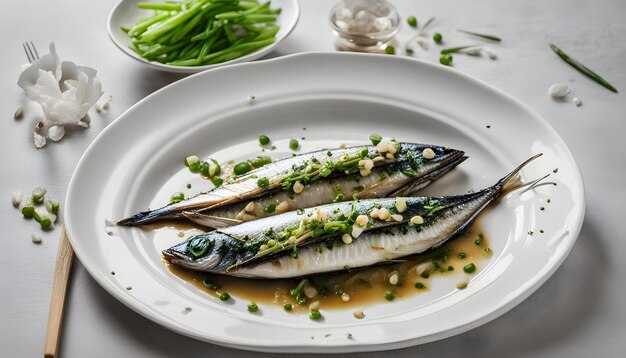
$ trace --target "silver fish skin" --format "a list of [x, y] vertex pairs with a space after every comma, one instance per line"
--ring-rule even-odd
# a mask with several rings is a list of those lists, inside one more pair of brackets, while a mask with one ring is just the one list
[[[370, 219], [371, 224], [351, 244], [343, 244], [341, 234], [305, 240], [295, 249], [278, 250], [268, 255], [261, 254], [272, 250], [258, 251], [259, 243], [267, 243], [267, 228], [280, 232], [295, 226], [305, 218], [311, 218], [318, 209], [328, 213], [331, 222], [356, 213], [366, 215], [375, 207], [384, 207], [393, 213], [397, 198], [389, 198], [360, 200], [355, 204], [345, 202], [325, 205], [298, 213], [292, 212], [199, 235], [162, 252], [164, 257], [174, 265], [188, 269], [216, 274], [248, 278], [273, 279], [299, 277], [354, 268], [364, 267], [427, 251], [441, 245], [466, 229], [487, 206], [512, 186], [520, 186], [516, 180], [518, 171], [537, 155], [524, 163], [492, 186], [474, 193], [443, 197], [406, 197], [407, 210], [400, 213], [402, 219], [387, 221]], [[190, 250], [192, 240], [204, 240], [211, 243], [203, 255], [193, 255]], [[415, 225], [408, 224], [413, 216], [419, 216], [424, 220], [423, 224]], [[332, 242], [329, 249], [315, 244]]]
[[[424, 187], [459, 164], [465, 159], [463, 151], [432, 145], [409, 143], [400, 143], [399, 155], [392, 159], [385, 158], [376, 162], [370, 176], [359, 178], [365, 183], [363, 191], [354, 192], [354, 188], [359, 186], [352, 178], [358, 176], [359, 172], [349, 174], [337, 172], [312, 183], [300, 194], [296, 194], [291, 190], [283, 190], [281, 181], [297, 168], [305, 165], [314, 159], [323, 165], [329, 162], [333, 163], [366, 149], [370, 158], [379, 155], [375, 146], [358, 146], [340, 149], [324, 150], [307, 153], [273, 162], [246, 174], [234, 177], [221, 186], [174, 204], [167, 205], [156, 210], [141, 212], [118, 222], [118, 225], [131, 226], [148, 224], [163, 220], [187, 218], [191, 220], [210, 227], [225, 227], [244, 220], [243, 209], [251, 201], [260, 201], [257, 210], [244, 218], [251, 220], [275, 214], [265, 210], [271, 203], [275, 205], [287, 200], [290, 210], [332, 202], [336, 197], [335, 186], [339, 185], [345, 193], [345, 199], [349, 200], [353, 193], [362, 198], [385, 196], [406, 186]], [[394, 175], [386, 175], [386, 180], [380, 180], [381, 168], [398, 167]], [[422, 153], [428, 147], [436, 153], [435, 158], [428, 160], [422, 158]], [[258, 178], [268, 178], [270, 185], [264, 188], [257, 186]], [[431, 175], [429, 180], [419, 180], [426, 175], [437, 171], [439, 176]], [[412, 159], [419, 164], [411, 166], [410, 158]], [[415, 175], [406, 175], [411, 169]], [[227, 219], [220, 222], [220, 218]]]

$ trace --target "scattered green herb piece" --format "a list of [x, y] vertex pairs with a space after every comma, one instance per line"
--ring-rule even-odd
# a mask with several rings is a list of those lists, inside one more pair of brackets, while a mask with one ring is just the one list
[[482, 240], [482, 236], [481, 234], [475, 239], [474, 243], [477, 245], [481, 245]]
[[276, 210], [276, 206], [275, 204], [271, 204], [269, 205], [265, 208], [265, 211], [268, 213], [272, 213]]
[[309, 312], [309, 316], [311, 320], [318, 320], [322, 318], [322, 314], [318, 311], [316, 310]]
[[442, 56], [443, 55], [449, 54], [461, 52], [459, 51], [466, 49], [481, 46], [479, 45], [469, 45], [467, 46], [456, 47], [452, 48], [444, 49], [440, 52]]
[[476, 269], [476, 267], [474, 263], [471, 263], [463, 267], [464, 272], [469, 273], [473, 273]]
[[269, 180], [267, 177], [264, 177], [257, 180], [257, 185], [260, 187], [264, 188], [270, 185]]
[[40, 225], [42, 229], [46, 229], [50, 227], [52, 223], [51, 219], [46, 217], [47, 218], [42, 218], [40, 222]]
[[222, 301], [226, 301], [230, 299], [230, 295], [227, 293], [225, 292], [219, 295], [219, 299]]
[[452, 266], [448, 266], [447, 269], [449, 271], [453, 271], [454, 269], [454, 267]]
[[390, 291], [386, 291], [388, 292], [385, 292], [384, 296], [386, 300], [391, 301], [395, 298], [394, 294]]
[[253, 313], [258, 311], [259, 308], [257, 304], [253, 302], [249, 304], [248, 303], [247, 309], [248, 307], [248, 311]]
[[442, 41], [442, 35], [440, 33], [436, 33], [433, 35], [433, 39], [436, 43], [440, 44]]
[[191, 189], [192, 187], [193, 186], [189, 183], [186, 185], [187, 189]]
[[237, 163], [234, 168], [234, 173], [237, 175], [242, 175], [247, 173], [252, 169], [251, 165], [247, 162], [239, 162], [241, 163]]
[[534, 233], [533, 231], [528, 231], [528, 235], [532, 236]]
[[415, 16], [409, 16], [407, 19], [408, 26], [409, 25], [413, 27], [417, 27], [418, 26], [418, 22]]
[[429, 278], [430, 275], [429, 272], [425, 271], [420, 274], [421, 277], [426, 279]]
[[501, 38], [493, 35], [483, 34], [468, 31], [460, 29], [457, 29], [457, 31], [471, 35], [486, 39], [498, 42], [501, 42], [502, 40]]
[[293, 150], [297, 150], [299, 147], [299, 142], [295, 139], [291, 139], [289, 143], [289, 147]]
[[553, 44], [549, 44], [550, 48], [564, 61], [571, 66], [584, 75], [606, 88], [615, 93], [618, 93], [618, 90], [600, 76], [585, 66], [575, 60], [571, 58], [559, 48]]
[[448, 54], [445, 54], [440, 56], [440, 62], [442, 65], [451, 66], [452, 64], [453, 58], [452, 56]]
[[115, 275], [116, 273], [113, 271], [111, 271], [111, 275]]
[[543, 211], [545, 210], [545, 207], [541, 206], [543, 207], [540, 207], [540, 210]]
[[270, 143], [270, 138], [266, 135], [263, 135], [259, 136], [259, 143], [262, 145], [266, 145]]
[[462, 252], [460, 253], [459, 253], [458, 257], [462, 259], [465, 259], [466, 258], [466, 254]]
[[419, 282], [415, 283], [414, 287], [418, 289], [423, 289], [425, 287], [423, 283]]
[[436, 18], [432, 17], [431, 18], [427, 20], [427, 21], [424, 25], [420, 31], [420, 33], [423, 33], [425, 30], [435, 19]]
[[391, 45], [387, 45], [385, 49], [386, 54], [391, 54], [389, 55], [395, 54], [395, 47]]
[[251, 161], [253, 167], [255, 168], [259, 168], [263, 166], [272, 162], [272, 161], [271, 157], [267, 156], [257, 156], [256, 158]]
[[211, 180], [214, 186], [215, 185], [217, 187], [221, 186], [223, 183], [223, 179], [219, 178], [214, 178]]
[[32, 206], [24, 206], [21, 211], [24, 217], [27, 218], [33, 218], [35, 212], [35, 208]]
[[220, 288], [221, 286], [210, 279], [209, 278], [205, 278], [203, 281], [204, 286], [212, 290], [216, 290]]
[[382, 140], [382, 136], [379, 135], [375, 133], [374, 133], [370, 135], [369, 138], [373, 145], [378, 145]]
[[283, 306], [284, 310], [287, 311], [291, 311], [292, 309], [293, 308], [291, 303], [285, 303]]
[[411, 48], [407, 48], [409, 47], [405, 48], [405, 52], [409, 55], [413, 54], [414, 52], [415, 51]]
[[172, 195], [170, 199], [170, 203], [177, 203], [183, 201], [185, 198], [184, 194], [181, 192], [177, 192]]
[[558, 168], [554, 168], [556, 169], [553, 169], [553, 173], [556, 173], [554, 174], [558, 173], [559, 169]]
[[542, 229], [540, 229], [540, 233], [544, 233], [544, 230]]

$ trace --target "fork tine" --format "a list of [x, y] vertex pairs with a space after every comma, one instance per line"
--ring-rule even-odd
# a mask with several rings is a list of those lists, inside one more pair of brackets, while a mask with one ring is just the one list
[[22, 44], [26, 55], [29, 62], [30, 63], [34, 62], [33, 61], [31, 58], [31, 56], [29, 52], [29, 47], [28, 49], [27, 43], [24, 43]]
[[34, 52], [35, 56], [35, 60], [39, 59], [39, 56], [35, 46], [33, 42], [31, 41], [30, 40], [31, 47], [32, 45], [32, 49]]

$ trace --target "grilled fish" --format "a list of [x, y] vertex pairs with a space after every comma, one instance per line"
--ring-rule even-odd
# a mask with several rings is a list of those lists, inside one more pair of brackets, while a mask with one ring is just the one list
[[182, 243], [163, 251], [164, 258], [176, 266], [203, 272], [249, 278], [291, 278], [368, 266], [410, 255], [421, 253], [439, 246], [467, 228], [484, 209], [505, 191], [520, 186], [517, 174], [527, 163], [542, 154], [531, 158], [493, 185], [478, 192], [461, 195], [442, 197], [404, 197], [358, 200], [324, 205], [298, 212], [291, 212], [194, 236]]
[[[140, 225], [152, 223], [160, 220], [185, 218], [211, 228], [219, 228], [278, 214], [288, 211], [330, 203], [334, 201], [350, 200], [354, 194], [358, 198], [369, 198], [405, 195], [424, 187], [448, 172], [466, 159], [463, 151], [436, 146], [408, 143], [396, 143], [398, 149], [392, 154], [379, 152], [376, 146], [359, 146], [342, 149], [322, 150], [276, 161], [246, 174], [235, 177], [221, 186], [183, 201], [151, 211], [141, 212], [129, 218], [119, 221], [118, 225]], [[268, 178], [269, 185], [261, 188], [257, 183], [260, 178]], [[432, 151], [429, 159], [424, 158], [424, 150]]]

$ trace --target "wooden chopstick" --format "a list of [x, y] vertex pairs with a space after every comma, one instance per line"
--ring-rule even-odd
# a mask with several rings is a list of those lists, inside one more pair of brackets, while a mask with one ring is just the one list
[[56, 260], [53, 283], [52, 294], [50, 305], [47, 329], [44, 351], [44, 358], [55, 358], [57, 355], [65, 300], [67, 287], [73, 261], [74, 254], [73, 249], [67, 237], [65, 226], [62, 226], [61, 232]]

